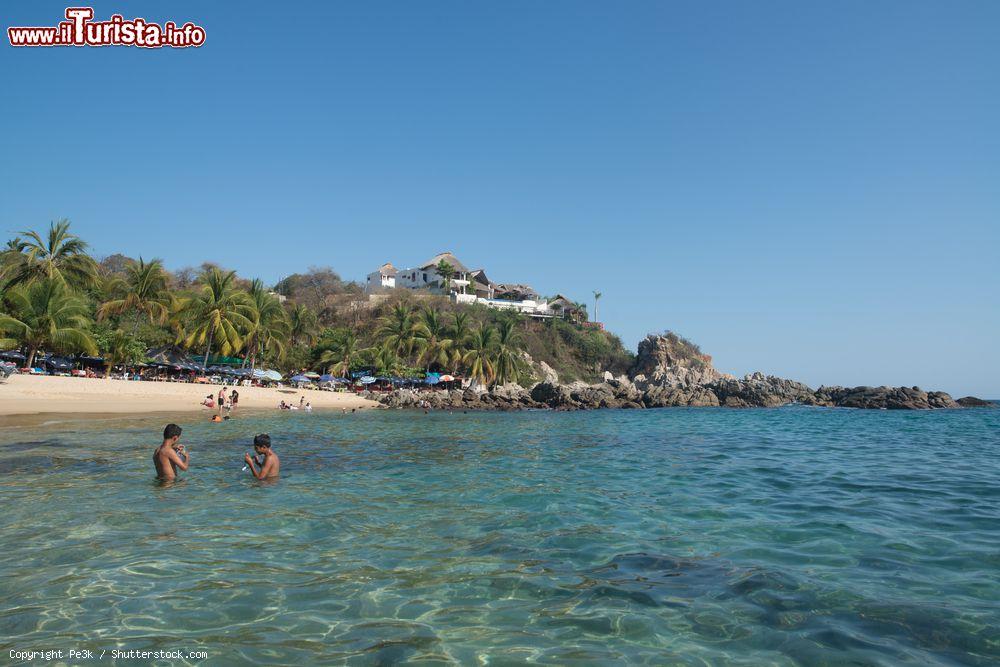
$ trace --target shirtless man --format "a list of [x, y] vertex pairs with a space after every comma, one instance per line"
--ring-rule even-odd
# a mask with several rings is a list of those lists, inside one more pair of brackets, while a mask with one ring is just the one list
[[244, 460], [250, 471], [253, 476], [258, 479], [263, 479], [271, 477], [277, 477], [280, 470], [280, 461], [278, 456], [271, 448], [271, 442], [268, 434], [260, 434], [254, 437], [254, 449], [256, 456], [252, 458], [249, 453], [245, 453]]
[[182, 429], [175, 424], [170, 423], [165, 427], [163, 435], [163, 443], [154, 451], [153, 460], [158, 479], [170, 481], [175, 479], [177, 469], [188, 471], [190, 458], [183, 445], [178, 444]]

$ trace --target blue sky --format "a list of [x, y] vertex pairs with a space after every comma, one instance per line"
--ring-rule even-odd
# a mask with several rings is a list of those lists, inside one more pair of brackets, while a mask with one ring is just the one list
[[[632, 347], [645, 333], [671, 328], [699, 342], [723, 371], [741, 374], [759, 369], [814, 384], [904, 384], [1000, 398], [1000, 250], [1000, 2], [903, 2], [427, 2], [206, 3], [96, 2], [98, 20], [117, 12], [158, 22], [192, 20], [208, 30], [201, 49], [0, 49], [2, 156], [0, 160], [0, 233], [40, 227], [66, 216], [97, 253], [160, 256], [172, 269], [209, 260], [270, 281], [312, 265], [332, 267], [347, 278], [359, 278], [385, 260], [404, 267], [446, 249], [500, 281], [528, 282], [544, 293], [565, 292], [583, 301], [601, 290], [600, 318]], [[3, 25], [56, 25], [66, 3], [4, 2]]]

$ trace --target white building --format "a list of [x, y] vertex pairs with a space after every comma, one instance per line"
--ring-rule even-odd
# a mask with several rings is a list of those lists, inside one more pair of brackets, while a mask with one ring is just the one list
[[[544, 318], [574, 316], [572, 308], [566, 308], [571, 302], [560, 294], [550, 302], [543, 299], [528, 285], [521, 284], [493, 283], [486, 275], [483, 269], [469, 270], [452, 252], [442, 252], [415, 268], [398, 270], [389, 262], [367, 276], [366, 291], [373, 293], [394, 288], [418, 289], [448, 295], [458, 303], [471, 304], [477, 303], [500, 310], [514, 310], [531, 317]], [[451, 267], [449, 275], [442, 275], [441, 268]]]
[[370, 294], [381, 292], [388, 289], [392, 289], [396, 287], [396, 278], [398, 271], [391, 263], [385, 263], [375, 271], [369, 274], [366, 279], [365, 291]]

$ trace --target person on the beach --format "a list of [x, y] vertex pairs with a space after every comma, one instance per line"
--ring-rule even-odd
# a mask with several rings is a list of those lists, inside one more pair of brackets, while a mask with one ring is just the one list
[[226, 387], [224, 386], [220, 390], [218, 394], [218, 407], [220, 416], [225, 405], [226, 397]]
[[212, 409], [215, 407], [215, 403], [213, 399], [212, 395], [208, 395], [202, 403], [202, 405], [208, 408]]
[[239, 394], [235, 387], [234, 387], [231, 393], [230, 398], [230, 407], [231, 411], [235, 411], [237, 407], [239, 398]]
[[[219, 422], [223, 421], [221, 416], [217, 414], [216, 414], [211, 417], [210, 421], [213, 422]], [[228, 415], [227, 418], [228, 420]]]
[[190, 458], [183, 445], [178, 444], [182, 429], [175, 424], [171, 423], [166, 426], [163, 433], [163, 443], [154, 451], [153, 460], [158, 478], [162, 480], [175, 480], [177, 469], [187, 471], [189, 466]]
[[300, 399], [299, 408], [302, 408], [304, 405], [304, 400], [305, 402], [304, 396], [300, 396]]
[[249, 453], [245, 453], [244, 460], [254, 477], [258, 479], [263, 479], [271, 477], [277, 477], [280, 470], [280, 461], [277, 454], [271, 448], [271, 442], [268, 434], [260, 434], [254, 437], [254, 449], [256, 456], [252, 458]]
[[312, 408], [310, 402], [306, 402], [304, 408], [305, 411], [307, 412], [311, 412], [312, 410]]

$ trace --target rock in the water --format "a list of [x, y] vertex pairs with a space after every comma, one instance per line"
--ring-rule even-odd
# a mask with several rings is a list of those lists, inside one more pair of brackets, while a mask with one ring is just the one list
[[968, 396], [957, 399], [956, 403], [962, 407], [997, 407], [997, 404], [993, 402], [975, 397]]

